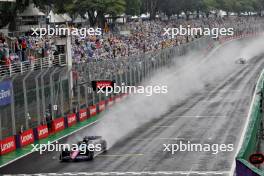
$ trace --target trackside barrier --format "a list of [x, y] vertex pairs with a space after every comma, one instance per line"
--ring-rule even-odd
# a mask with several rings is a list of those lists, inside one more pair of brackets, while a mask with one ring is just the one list
[[105, 110], [106, 106], [106, 102], [104, 101], [100, 101], [102, 102], [99, 102], [97, 106], [98, 106], [98, 111], [99, 113]]
[[249, 117], [249, 122], [245, 136], [243, 140], [243, 143], [237, 156], [236, 157], [236, 176], [263, 176], [264, 172], [253, 165], [249, 162], [249, 158], [251, 154], [258, 152], [258, 148], [260, 141], [259, 137], [260, 133], [260, 131], [262, 128], [262, 114], [260, 105], [261, 97], [260, 92], [263, 91], [264, 75], [264, 70], [263, 70], [261, 75], [256, 86], [255, 91], [254, 99], [252, 101], [252, 106], [251, 111]]
[[121, 96], [116, 96], [114, 99], [115, 103], [117, 103], [121, 101]]
[[46, 125], [39, 125], [38, 127], [33, 129], [34, 134], [34, 138], [37, 140], [43, 139], [48, 137], [49, 135], [48, 126]]
[[95, 116], [97, 114], [96, 105], [92, 105], [94, 106], [90, 106], [88, 109], [89, 113], [89, 117]]
[[113, 106], [114, 102], [114, 100], [111, 96], [107, 101], [107, 107], [109, 107]]
[[[79, 122], [84, 121], [91, 117], [92, 117], [105, 110], [106, 108], [106, 104], [107, 102], [107, 107], [111, 107], [116, 102], [113, 100], [118, 100], [117, 102], [121, 101], [121, 98], [124, 98], [128, 95], [125, 94], [121, 95], [117, 95], [119, 96], [109, 98], [108, 100], [99, 102], [97, 105], [90, 106], [86, 109], [81, 109], [77, 114], [73, 113], [67, 115], [65, 118], [63, 117], [52, 120], [52, 128], [50, 132], [47, 125], [40, 125], [36, 128], [27, 130], [20, 134], [14, 136], [8, 137], [1, 141], [0, 142], [0, 155], [4, 155], [24, 146], [31, 144], [38, 140], [46, 138], [50, 135], [54, 134], [74, 125]], [[98, 107], [98, 112], [97, 110]]]
[[16, 150], [16, 145], [15, 136], [10, 136], [12, 137], [8, 137], [1, 141], [0, 142], [0, 155], [3, 155], [13, 151]]
[[66, 126], [65, 123], [64, 117], [60, 117], [62, 118], [58, 118], [52, 121], [52, 132], [56, 133], [57, 132], [61, 131], [61, 130], [65, 129]]
[[21, 133], [22, 134], [17, 134], [16, 137], [16, 147], [19, 148], [26, 146], [30, 144], [34, 143], [35, 140], [34, 137], [33, 129], [28, 129], [30, 130], [27, 130]]
[[74, 125], [77, 123], [77, 117], [75, 113], [71, 114], [68, 114], [66, 120], [67, 124], [66, 122], [67, 125], [65, 126], [70, 127]]
[[79, 122], [81, 122], [87, 119], [88, 117], [88, 113], [87, 109], [81, 109], [79, 112], [77, 117], [79, 118], [77, 118]]

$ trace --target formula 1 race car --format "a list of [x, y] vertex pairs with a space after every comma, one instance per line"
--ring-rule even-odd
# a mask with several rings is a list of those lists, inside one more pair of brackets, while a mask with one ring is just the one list
[[80, 141], [76, 144], [74, 145], [77, 147], [72, 147], [69, 151], [69, 148], [64, 148], [60, 155], [60, 160], [61, 162], [68, 161], [90, 160], [92, 160], [98, 155], [107, 151], [107, 145], [106, 140], [102, 139], [102, 137], [100, 136], [85, 136], [82, 141]]
[[247, 62], [245, 58], [238, 58], [240, 59], [236, 60], [236, 63], [239, 64], [246, 64], [246, 62]]

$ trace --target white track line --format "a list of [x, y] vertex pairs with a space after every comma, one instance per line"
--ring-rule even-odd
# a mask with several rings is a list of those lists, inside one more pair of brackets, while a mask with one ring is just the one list
[[[256, 85], [254, 92], [254, 93], [251, 103], [248, 113], [246, 121], [243, 129], [242, 134], [239, 141], [236, 152], [235, 153], [234, 159], [232, 165], [230, 173], [230, 176], [233, 176], [235, 171], [236, 164], [236, 160], [235, 159], [241, 148], [243, 143], [249, 122], [250, 118], [252, 112], [255, 99], [257, 92], [257, 86], [259, 85]], [[260, 80], [262, 77], [264, 73], [264, 69], [263, 69], [258, 79], [257, 84], [259, 84]]]
[[[60, 176], [67, 175], [83, 175], [92, 176], [111, 175], [126, 175], [124, 176], [133, 175], [151, 175], [149, 176], [156, 175], [160, 176], [163, 175], [187, 175], [187, 176], [191, 174], [202, 175], [210, 175], [208, 176], [217, 175], [225, 175], [229, 173], [228, 171], [145, 171], [141, 172], [90, 172], [92, 173], [85, 172], [61, 173], [49, 173], [35, 174], [31, 174], [34, 176], [50, 176], [52, 175], [57, 176], [62, 175]], [[17, 176], [28, 176], [30, 175], [24, 174], [20, 174]]]
[[172, 116], [165, 119], [181, 118], [215, 118], [220, 117], [225, 118], [229, 116], [221, 115], [183, 115], [181, 116]]
[[180, 138], [174, 137], [176, 138], [152, 138], [138, 139], [134, 139], [132, 140], [139, 141], [152, 140], [185, 140], [185, 138]]

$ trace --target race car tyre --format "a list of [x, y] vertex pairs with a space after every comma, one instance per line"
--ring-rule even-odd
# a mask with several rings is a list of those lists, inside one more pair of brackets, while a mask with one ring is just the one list
[[104, 154], [105, 153], [107, 152], [107, 145], [106, 141], [104, 141], [102, 149]]
[[63, 159], [63, 157], [61, 153], [59, 159], [61, 162], [65, 162], [69, 160], [67, 159]]
[[94, 158], [94, 152], [92, 151], [91, 150], [88, 154], [88, 160], [93, 160]]

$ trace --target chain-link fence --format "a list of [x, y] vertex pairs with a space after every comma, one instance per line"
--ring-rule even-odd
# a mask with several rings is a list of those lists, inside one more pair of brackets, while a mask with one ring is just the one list
[[22, 74], [16, 74], [8, 80], [12, 82], [13, 101], [8, 105], [1, 107], [0, 111], [1, 121], [0, 125], [1, 133], [1, 138], [9, 136], [30, 128], [34, 128], [41, 124], [46, 124], [48, 119], [53, 119], [66, 116], [69, 112], [76, 112], [81, 109], [89, 106], [97, 104], [101, 101], [114, 96], [114, 94], [107, 97], [105, 94], [98, 94], [92, 90], [91, 81], [96, 80], [114, 80], [119, 87], [123, 83], [130, 86], [140, 84], [143, 80], [148, 78], [154, 72], [160, 68], [171, 65], [172, 61], [182, 55], [189, 51], [197, 49], [205, 48], [214, 40], [208, 37], [203, 37], [187, 44], [172, 48], [164, 49], [160, 51], [139, 56], [135, 56], [127, 58], [123, 58], [104, 60], [97, 60], [86, 63], [75, 65], [70, 69], [66, 67], [50, 67], [40, 70], [35, 70]]
[[[101, 101], [112, 97], [114, 94], [107, 97], [105, 94], [99, 94], [91, 90], [91, 81], [96, 80], [114, 80], [119, 87], [123, 83], [129, 86], [139, 85], [143, 81], [152, 75], [158, 69], [165, 68], [171, 66], [173, 62], [183, 55], [190, 51], [199, 50], [206, 50], [213, 47], [217, 40], [210, 37], [202, 37], [191, 42], [174, 47], [160, 50], [155, 52], [124, 58], [120, 58], [99, 60], [76, 64], [71, 68], [59, 66], [52, 67], [48, 67], [38, 70], [32, 69], [25, 73], [16, 74], [10, 78], [4, 78], [12, 82], [12, 88], [11, 93], [13, 101], [9, 105], [1, 106], [0, 113], [0, 139], [17, 133], [23, 130], [36, 127], [41, 124], [45, 124], [49, 120], [65, 116], [71, 112], [77, 112], [81, 109], [89, 106], [98, 104]], [[260, 32], [263, 28], [263, 24], [253, 27], [245, 27], [235, 33], [236, 36], [244, 34]]]

